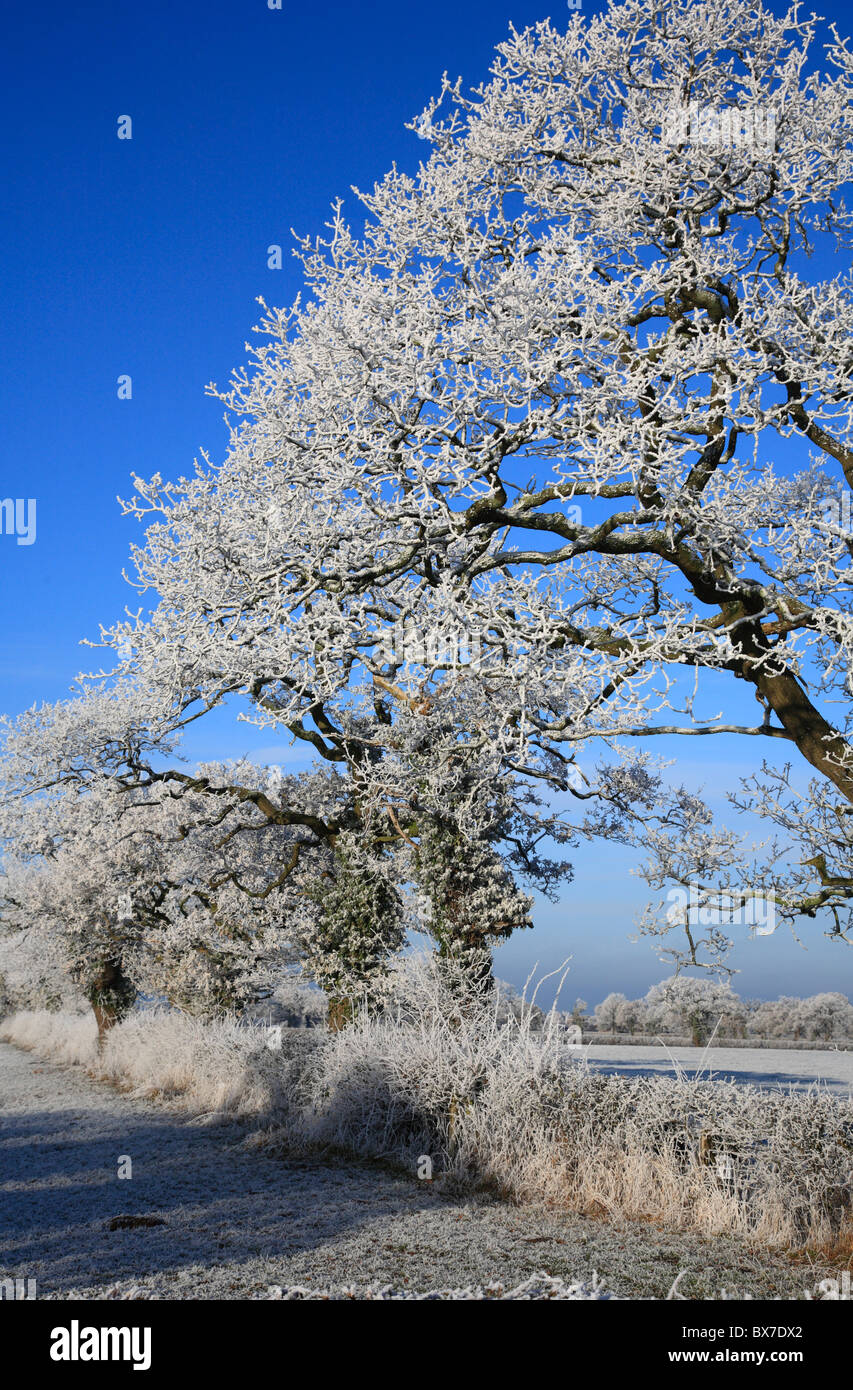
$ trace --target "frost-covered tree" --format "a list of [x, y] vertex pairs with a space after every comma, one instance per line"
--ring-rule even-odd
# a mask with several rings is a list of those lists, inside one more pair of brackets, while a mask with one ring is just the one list
[[644, 1031], [648, 1025], [648, 1010], [644, 1000], [637, 999], [633, 1000], [628, 999], [618, 1005], [616, 1012], [615, 1023], [616, 1030], [630, 1034]]
[[[306, 293], [290, 310], [264, 309], [265, 341], [220, 397], [232, 413], [228, 457], [176, 482], [140, 479], [128, 509], [152, 524], [134, 559], [140, 593], [154, 608], [104, 632], [120, 658], [115, 697], [90, 691], [60, 716], [31, 711], [6, 742], [9, 806], [36, 805], [49, 838], [51, 801], [109, 776], [122, 796], [161, 791], [199, 808], [185, 829], [203, 864], [189, 898], [165, 869], [152, 901], [136, 892], [132, 917], [100, 916], [78, 854], [82, 934], [114, 969], [114, 949], [165, 911], [180, 940], [211, 928], [225, 943], [208, 956], [213, 980], [232, 979], [241, 936], [292, 879], [290, 839], [326, 855], [345, 830], [379, 863], [426, 854], [436, 825], [456, 835], [491, 923], [521, 922], [519, 888], [500, 878], [494, 855], [508, 853], [555, 881], [535, 850], [543, 833], [571, 838], [567, 822], [524, 801], [534, 781], [583, 803], [578, 830], [636, 844], [653, 887], [698, 888], [698, 913], [654, 909], [645, 926], [662, 936], [682, 929], [691, 964], [719, 963], [731, 922], [768, 901], [781, 916], [831, 914], [831, 932], [844, 937], [853, 900], [850, 543], [844, 513], [853, 479], [853, 284], [809, 251], [850, 253], [851, 216], [842, 197], [853, 166], [853, 53], [836, 33], [816, 56], [817, 21], [736, 0], [688, 6], [625, 0], [590, 18], [573, 14], [564, 33], [546, 22], [501, 44], [490, 81], [469, 93], [449, 82], [413, 127], [430, 148], [414, 176], [395, 170], [362, 198], [368, 221], [356, 235], [337, 206], [325, 237], [299, 243]], [[249, 719], [306, 741], [347, 783], [343, 808], [278, 803], [253, 782], [194, 776], [169, 764], [182, 725], [236, 695]], [[766, 817], [780, 840], [757, 860], [689, 789], [667, 787], [646, 748], [629, 755], [628, 741], [727, 733], [784, 749], [792, 764], [766, 768], [734, 802]], [[461, 899], [438, 855], [431, 880], [444, 936]], [[220, 810], [239, 860], [206, 890]], [[524, 812], [514, 851], [490, 809], [504, 797]], [[610, 748], [597, 770], [578, 762], [599, 740]], [[283, 850], [267, 859], [251, 846], [266, 836]], [[703, 701], [709, 689], [725, 703], [718, 718]], [[51, 843], [42, 858], [73, 859]], [[134, 870], [116, 854], [118, 880]], [[796, 768], [815, 774], [803, 790]]]
[[619, 1027], [618, 1019], [621, 1007], [628, 1002], [624, 994], [617, 992], [611, 992], [600, 1003], [596, 1005], [593, 1012], [596, 1028], [601, 1032], [617, 1031]]
[[575, 1001], [571, 1014], [571, 1019], [574, 1025], [581, 1028], [586, 1018], [587, 1002], [579, 997]]
[[616, 1032], [632, 1034], [643, 1029], [647, 1020], [647, 1006], [644, 1000], [630, 1000], [622, 993], [616, 992], [610, 994], [595, 1007], [594, 1014], [597, 1029], [601, 1032]]
[[839, 992], [824, 992], [799, 1001], [792, 1020], [795, 1030], [794, 1036], [826, 1041], [848, 1039], [853, 1038], [853, 1006], [845, 995]]
[[[435, 905], [436, 940], [442, 952], [464, 950], [509, 933], [529, 900], [519, 897], [508, 861], [550, 893], [568, 867], [543, 858], [537, 844], [543, 834], [563, 835], [533, 794], [497, 797], [482, 780], [460, 782], [455, 803], [465, 814], [468, 836], [457, 835], [441, 863], [434, 817], [430, 819], [430, 751], [418, 749], [418, 807], [398, 805], [409, 829], [404, 830], [394, 810], [370, 824], [369, 809], [358, 801], [365, 784], [356, 759], [344, 771], [310, 771], [295, 777], [244, 762], [201, 764], [191, 773], [173, 765], [180, 722], [143, 698], [135, 684], [86, 690], [81, 698], [33, 711], [5, 724], [0, 769], [0, 834], [4, 847], [3, 916], [8, 931], [30, 928], [73, 975], [96, 1012], [102, 1033], [123, 1015], [139, 991], [163, 995], [178, 1008], [205, 1015], [243, 1007], [272, 992], [276, 977], [299, 956], [304, 972], [330, 994], [333, 1023], [345, 1021], [356, 998], [375, 998], [390, 956], [405, 940], [400, 891], [407, 878], [420, 876], [428, 909]], [[493, 848], [504, 840], [509, 861]]]
[[64, 962], [57, 958], [56, 952], [47, 949], [38, 931], [22, 927], [19, 931], [0, 932], [0, 1017], [23, 1010], [44, 1010], [53, 1011], [63, 1008], [72, 1011], [82, 1009], [87, 1002], [72, 980]]
[[333, 861], [332, 838], [349, 815], [343, 780], [326, 771], [291, 777], [244, 762], [202, 764], [192, 773], [155, 767], [155, 747], [143, 747], [139, 706], [111, 691], [25, 715], [7, 728], [0, 768], [0, 835], [3, 847], [0, 911], [4, 928], [39, 940], [44, 960], [63, 966], [95, 1009], [101, 1033], [124, 1015], [139, 991], [162, 995], [179, 1008], [206, 1015], [241, 1007], [271, 992], [282, 971], [297, 962], [297, 942], [307, 932], [318, 911], [307, 889]]
[[679, 975], [652, 987], [645, 998], [650, 1024], [665, 1032], [689, 1031], [694, 1045], [702, 1045], [717, 1028], [722, 1034], [740, 1033], [745, 1025], [746, 1013], [742, 1002], [727, 983], [721, 983], [713, 979]]
[[782, 997], [775, 1000], [757, 1002], [749, 1016], [748, 1031], [759, 1037], [816, 1040], [848, 1040], [853, 1038], [853, 1006], [845, 995], [837, 992], [827, 992], [806, 998]]
[[140, 942], [139, 915], [132, 909], [132, 897], [141, 880], [153, 877], [150, 845], [133, 846], [118, 825], [121, 809], [109, 778], [87, 784], [73, 778], [30, 800], [7, 798], [3, 810], [3, 873], [0, 882], [0, 918], [4, 932], [17, 936], [17, 966], [34, 984], [44, 971], [54, 976], [63, 970], [95, 1012], [101, 1034], [128, 1011], [137, 995], [136, 973], [129, 962]]
[[801, 1000], [786, 996], [782, 996], [776, 1000], [758, 1001], [749, 1014], [748, 1025], [748, 1032], [759, 1037], [797, 1039], [801, 1036], [801, 1026], [798, 1016]]
[[[153, 524], [134, 558], [140, 590], [157, 604], [152, 616], [119, 624], [106, 635], [147, 690], [181, 713], [239, 693], [256, 723], [287, 729], [355, 778], [362, 817], [383, 834], [407, 824], [419, 788], [412, 755], [430, 739], [436, 755], [428, 813], [453, 818], [454, 779], [441, 766], [463, 759], [486, 781], [532, 777], [591, 800], [585, 831], [626, 837], [650, 852], [652, 881], [693, 882], [740, 908], [768, 893], [782, 914], [833, 912], [830, 930], [844, 936], [853, 899], [850, 540], [842, 515], [853, 483], [853, 282], [809, 251], [850, 253], [851, 219], [843, 194], [853, 168], [853, 53], [835, 31], [816, 49], [817, 20], [745, 0], [703, 4], [625, 0], [558, 30], [547, 21], [500, 44], [490, 80], [470, 93], [449, 82], [412, 127], [429, 147], [415, 175], [395, 169], [361, 198], [368, 221], [356, 235], [337, 206], [326, 236], [299, 243], [306, 293], [291, 309], [264, 309], [263, 344], [221, 397], [232, 416], [228, 457], [177, 482], [138, 479], [129, 510]], [[712, 829], [706, 809], [624, 752], [626, 739], [725, 734], [776, 748], [815, 776], [807, 792], [771, 768], [747, 796], [781, 833], [781, 847], [754, 865], [735, 835]], [[693, 964], [717, 961], [732, 914], [698, 936], [662, 910], [649, 925], [664, 934], [682, 928]], [[611, 743], [617, 761], [582, 779], [577, 761], [592, 738]]]

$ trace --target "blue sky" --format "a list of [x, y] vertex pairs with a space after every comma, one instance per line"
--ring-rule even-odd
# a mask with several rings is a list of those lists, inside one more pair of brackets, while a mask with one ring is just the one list
[[[519, 0], [434, 0], [430, 6], [322, 3], [269, 10], [265, 0], [153, 0], [68, 6], [51, 1], [7, 9], [4, 25], [2, 186], [7, 196], [0, 232], [5, 307], [0, 326], [0, 496], [37, 499], [37, 541], [28, 547], [0, 535], [0, 711], [64, 697], [77, 671], [98, 664], [78, 643], [135, 603], [120, 574], [137, 528], [120, 515], [116, 494], [130, 495], [130, 473], [179, 475], [205, 447], [218, 459], [226, 446], [220, 405], [203, 394], [207, 381], [223, 383], [242, 360], [261, 294], [272, 304], [291, 301], [298, 289], [297, 265], [289, 256], [290, 228], [308, 234], [321, 229], [332, 200], [355, 184], [368, 188], [393, 162], [414, 170], [425, 148], [404, 126], [438, 89], [443, 71], [480, 82], [510, 21], [520, 28], [550, 14], [558, 24], [569, 14], [564, 6]], [[612, 988], [636, 995], [666, 972], [647, 944], [626, 941], [644, 894], [623, 851], [603, 846], [576, 852], [576, 879], [559, 906], [541, 905], [534, 933], [523, 933], [500, 951], [498, 972], [518, 983], [539, 960], [542, 970], [574, 956], [567, 992], [595, 1002]], [[745, 943], [738, 956], [740, 992], [763, 996], [850, 987], [851, 957], [807, 923], [808, 953], [777, 935]], [[709, 783], [716, 796], [757, 753], [722, 737], [678, 746], [686, 778]], [[292, 762], [288, 751], [265, 735], [221, 717], [192, 731], [192, 756], [241, 754]], [[266, 250], [274, 242], [286, 248], [282, 271], [268, 270]], [[116, 138], [120, 115], [132, 116], [133, 140]], [[132, 400], [118, 400], [117, 378], [132, 376]], [[842, 7], [834, 3], [822, 9], [845, 29]]]

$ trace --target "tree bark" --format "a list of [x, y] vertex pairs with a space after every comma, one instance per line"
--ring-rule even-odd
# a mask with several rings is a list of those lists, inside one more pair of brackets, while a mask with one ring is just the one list
[[344, 996], [330, 996], [328, 1008], [328, 1026], [331, 1032], [341, 1031], [352, 1021], [353, 1013], [352, 1001]]
[[104, 963], [93, 981], [89, 991], [89, 996], [98, 1027], [98, 1046], [102, 1049], [108, 1031], [121, 1021], [135, 992], [122, 969], [121, 961], [114, 960]]

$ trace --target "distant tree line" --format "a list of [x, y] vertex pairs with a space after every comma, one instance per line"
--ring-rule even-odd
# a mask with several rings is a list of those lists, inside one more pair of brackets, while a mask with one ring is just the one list
[[594, 1008], [592, 1020], [597, 1031], [630, 1035], [651, 1033], [689, 1034], [696, 1045], [707, 1041], [710, 1036], [740, 1038], [755, 1037], [827, 1042], [853, 1039], [853, 1006], [845, 995], [839, 992], [823, 992], [806, 998], [784, 997], [768, 1001], [741, 999], [728, 984], [709, 979], [678, 975], [653, 986], [642, 999], [629, 999], [622, 993], [612, 992]]

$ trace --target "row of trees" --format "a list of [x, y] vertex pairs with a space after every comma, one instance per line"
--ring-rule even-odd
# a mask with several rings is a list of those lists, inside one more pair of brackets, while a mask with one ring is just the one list
[[64, 999], [70, 990], [90, 1001], [102, 1031], [122, 1017], [140, 994], [165, 998], [174, 1006], [202, 1016], [243, 1009], [271, 994], [284, 974], [299, 971], [327, 992], [332, 1026], [343, 1026], [357, 1001], [370, 1005], [381, 1001], [390, 963], [405, 943], [407, 927], [429, 933], [454, 976], [475, 984], [490, 976], [490, 944], [529, 924], [531, 899], [519, 889], [506, 859], [517, 856], [518, 872], [548, 891], [569, 869], [540, 859], [530, 838], [549, 826], [528, 797], [526, 811], [479, 797], [479, 831], [464, 838], [446, 818], [422, 816], [417, 841], [409, 834], [368, 834], [349, 779], [333, 769], [291, 775], [243, 761], [200, 765], [191, 773], [160, 765], [167, 741], [143, 748], [137, 722], [128, 738], [129, 721], [139, 708], [139, 693], [115, 688], [87, 693], [78, 700], [32, 712], [7, 728], [0, 771], [7, 789], [0, 811], [5, 850], [0, 905], [6, 938], [6, 1004], [50, 1003]]
[[853, 1040], [853, 1006], [843, 993], [825, 992], [806, 998], [782, 997], [773, 1001], [743, 1000], [729, 986], [706, 978], [678, 976], [653, 986], [643, 999], [628, 1000], [622, 993], [610, 993], [594, 1010], [595, 1025], [599, 1032], [689, 1034], [697, 1045], [706, 1041], [713, 1032], [722, 1037], [754, 1037], [800, 1040]]
[[[414, 176], [395, 170], [361, 198], [367, 221], [357, 236], [337, 205], [325, 236], [298, 243], [306, 291], [290, 309], [264, 309], [261, 344], [224, 392], [231, 442], [221, 464], [203, 456], [187, 479], [138, 478], [125, 510], [148, 525], [132, 557], [141, 609], [101, 632], [111, 658], [70, 703], [33, 710], [8, 725], [0, 768], [4, 922], [60, 942], [105, 1025], [155, 966], [170, 977], [169, 995], [229, 1002], [290, 949], [332, 996], [334, 1018], [345, 1022], [354, 990], [374, 991], [405, 927], [407, 893], [443, 958], [466, 961], [472, 980], [488, 977], [490, 948], [531, 918], [521, 879], [552, 892], [569, 870], [541, 850], [599, 836], [634, 847], [656, 893], [644, 925], [674, 964], [724, 968], [729, 921], [760, 893], [784, 920], [820, 916], [835, 939], [846, 942], [853, 902], [852, 544], [831, 505], [853, 482], [853, 285], [847, 268], [853, 225], [843, 194], [853, 171], [853, 53], [837, 35], [815, 56], [816, 21], [741, 0], [702, 5], [625, 0], [560, 32], [544, 22], [500, 45], [490, 81], [470, 94], [449, 82], [412, 128], [431, 148]], [[727, 734], [783, 753], [731, 799], [768, 822], [769, 841], [757, 850], [714, 820], [697, 790], [670, 783], [650, 752], [656, 738]], [[182, 771], [175, 759], [184, 727], [231, 700], [252, 723], [304, 742], [330, 771], [279, 782], [247, 764]], [[672, 139], [673, 114], [686, 108], [775, 111], [774, 139], [755, 145]], [[690, 884], [707, 914], [665, 910], [667, 888]], [[813, 249], [845, 258], [840, 274], [819, 275]]]

